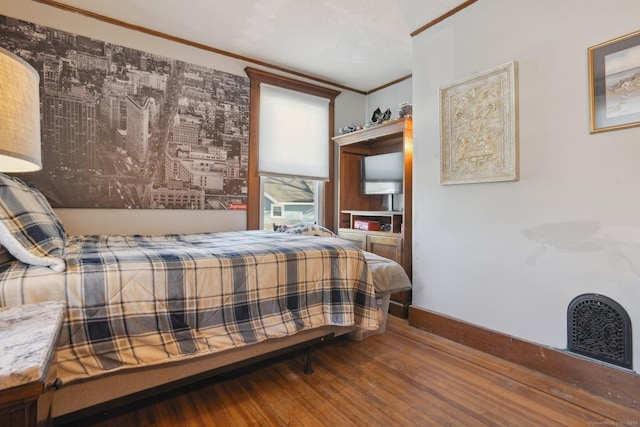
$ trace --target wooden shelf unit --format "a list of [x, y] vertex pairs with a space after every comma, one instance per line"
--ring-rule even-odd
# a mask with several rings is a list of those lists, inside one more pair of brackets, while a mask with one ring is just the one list
[[[338, 236], [354, 242], [362, 249], [394, 260], [403, 266], [409, 277], [412, 278], [412, 173], [412, 118], [407, 117], [332, 138], [338, 147], [338, 164], [339, 176], [337, 182], [338, 204], [336, 214], [338, 221]], [[402, 211], [393, 212], [384, 204], [388, 196], [380, 195], [366, 195], [361, 193], [361, 159], [365, 156], [395, 152], [404, 152], [403, 195], [401, 199]], [[411, 291], [397, 293], [391, 296], [390, 313], [397, 316], [406, 318], [411, 300]], [[391, 232], [358, 230], [354, 228], [354, 220], [377, 220], [382, 224], [391, 224]]]
[[390, 230], [384, 230], [381, 232], [392, 233], [402, 233], [402, 222], [403, 212], [383, 211], [363, 211], [347, 210], [340, 213], [341, 223], [346, 223], [347, 220], [350, 227], [344, 227], [346, 228], [355, 229], [355, 221], [362, 220], [377, 221], [381, 226], [388, 225], [390, 226]]

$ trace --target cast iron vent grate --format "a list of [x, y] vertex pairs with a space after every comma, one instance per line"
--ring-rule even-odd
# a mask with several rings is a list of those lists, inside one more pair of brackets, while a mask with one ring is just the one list
[[583, 294], [573, 299], [568, 307], [567, 324], [568, 350], [594, 359], [626, 368], [632, 369], [632, 346], [631, 323], [629, 316], [622, 306], [608, 297], [596, 294]]

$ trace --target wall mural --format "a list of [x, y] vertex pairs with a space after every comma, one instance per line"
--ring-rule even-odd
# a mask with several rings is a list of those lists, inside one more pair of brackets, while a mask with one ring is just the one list
[[145, 52], [6, 17], [0, 15], [0, 45], [29, 62], [40, 73], [43, 171], [22, 175], [23, 179], [43, 192], [54, 208], [102, 208], [245, 209], [247, 188], [249, 108], [249, 77], [235, 75]]

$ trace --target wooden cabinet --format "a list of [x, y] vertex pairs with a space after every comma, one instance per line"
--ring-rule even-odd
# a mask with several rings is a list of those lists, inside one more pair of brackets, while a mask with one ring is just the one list
[[63, 302], [47, 302], [13, 307], [0, 307], [0, 340], [3, 344], [3, 357], [8, 365], [0, 367], [0, 427], [17, 427], [48, 426], [52, 425], [51, 411], [52, 395], [51, 389], [58, 386], [57, 373], [55, 362], [55, 347], [61, 330], [65, 306]]
[[369, 234], [367, 237], [367, 249], [368, 251], [393, 260], [401, 264], [402, 263], [403, 245], [403, 241], [402, 237], [393, 237]]
[[[402, 265], [411, 279], [412, 273], [412, 140], [412, 118], [404, 118], [332, 138], [338, 146], [338, 160], [339, 176], [337, 182], [338, 203], [336, 215], [338, 222], [338, 235], [342, 238], [352, 241], [362, 249], [393, 260]], [[366, 156], [402, 151], [404, 159], [402, 194], [395, 196], [392, 204], [387, 195], [364, 195], [361, 190], [361, 170], [362, 158]], [[407, 318], [411, 298], [411, 291], [392, 294], [389, 312], [394, 315]], [[355, 222], [368, 220], [377, 222], [384, 231], [373, 231], [356, 229]]]
[[[52, 420], [50, 415], [51, 411], [51, 396], [44, 394], [48, 385], [54, 382], [56, 373], [55, 364], [49, 368], [49, 372], [45, 378], [29, 384], [0, 391], [0, 426], [9, 427], [52, 426]], [[49, 364], [48, 359], [45, 363]]]
[[367, 250], [367, 234], [362, 232], [347, 230], [349, 229], [339, 229], [338, 232], [339, 237], [343, 239], [348, 240], [354, 243], [359, 249], [363, 250]]
[[40, 385], [36, 385], [28, 387], [19, 387], [14, 390], [0, 392], [0, 425], [8, 427], [37, 426], [37, 399], [44, 389]]

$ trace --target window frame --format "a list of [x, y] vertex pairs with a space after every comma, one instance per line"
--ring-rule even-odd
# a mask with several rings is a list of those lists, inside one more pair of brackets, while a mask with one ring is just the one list
[[[274, 218], [285, 218], [285, 205], [283, 204], [274, 204], [272, 205], [271, 206], [271, 217]], [[279, 214], [276, 214], [276, 208], [278, 208], [280, 212]]]
[[263, 194], [260, 176], [258, 172], [259, 162], [259, 130], [260, 108], [260, 87], [262, 83], [329, 99], [329, 128], [327, 146], [329, 153], [329, 180], [322, 185], [322, 200], [320, 201], [321, 211], [318, 216], [323, 226], [334, 231], [335, 217], [334, 206], [335, 150], [331, 138], [334, 127], [335, 98], [342, 92], [336, 90], [297, 80], [250, 67], [246, 67], [245, 71], [250, 79], [250, 112], [249, 135], [249, 159], [247, 179], [248, 194], [247, 199], [247, 230], [260, 229], [263, 212], [262, 198]]

